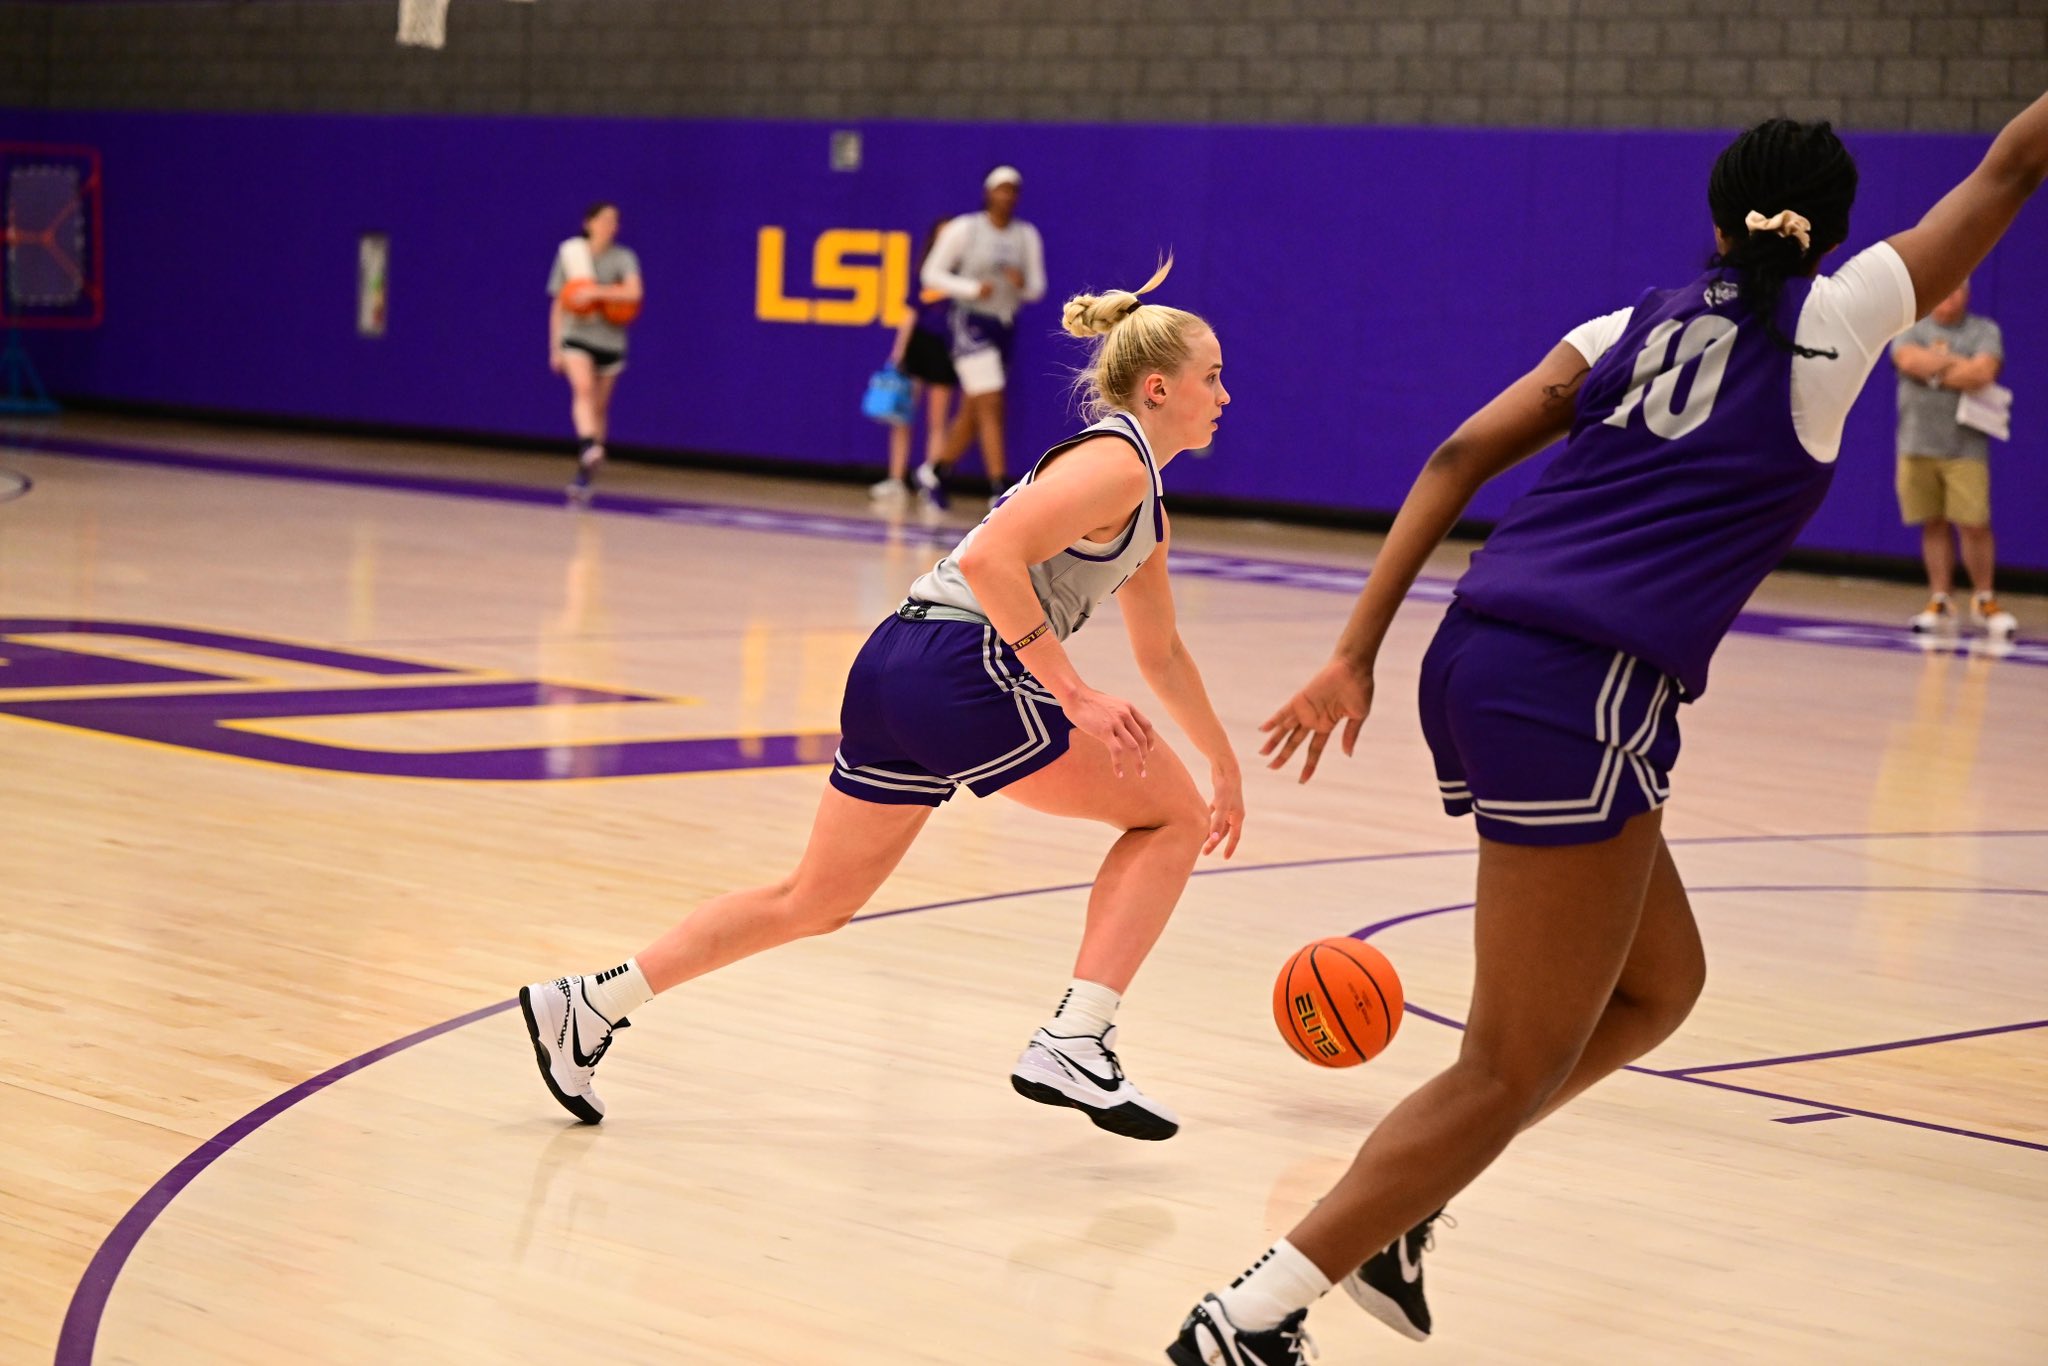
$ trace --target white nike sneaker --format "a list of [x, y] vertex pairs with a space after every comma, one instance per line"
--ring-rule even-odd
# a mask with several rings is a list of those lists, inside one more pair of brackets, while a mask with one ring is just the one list
[[1305, 1366], [1318, 1354], [1304, 1327], [1306, 1310], [1297, 1310], [1272, 1329], [1254, 1333], [1241, 1329], [1230, 1318], [1218, 1296], [1208, 1295], [1189, 1313], [1176, 1340], [1166, 1348], [1166, 1359], [1175, 1366]]
[[1096, 1126], [1122, 1136], [1149, 1141], [1165, 1140], [1178, 1132], [1179, 1121], [1171, 1109], [1139, 1092], [1126, 1078], [1113, 1047], [1117, 1026], [1111, 1025], [1102, 1035], [1060, 1036], [1038, 1029], [1012, 1071], [1013, 1088], [1022, 1096], [1044, 1104], [1075, 1108], [1084, 1112]]
[[869, 496], [873, 501], [880, 503], [897, 504], [907, 501], [911, 494], [911, 489], [905, 481], [892, 478], [886, 478], [871, 485], [868, 490]]
[[1422, 1261], [1423, 1254], [1435, 1248], [1434, 1227], [1438, 1222], [1454, 1228], [1457, 1221], [1440, 1209], [1341, 1279], [1342, 1288], [1366, 1312], [1405, 1337], [1417, 1342], [1428, 1340], [1434, 1323], [1425, 1296]]
[[519, 990], [519, 1002], [541, 1075], [556, 1100], [582, 1123], [595, 1125], [603, 1119], [606, 1107], [591, 1089], [595, 1068], [611, 1044], [615, 1030], [628, 1027], [628, 1020], [608, 1021], [588, 1002], [581, 975], [528, 985]]

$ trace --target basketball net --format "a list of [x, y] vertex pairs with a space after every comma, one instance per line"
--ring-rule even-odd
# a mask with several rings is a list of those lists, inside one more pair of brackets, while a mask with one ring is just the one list
[[399, 0], [398, 45], [440, 50], [446, 45], [446, 21], [450, 0]]

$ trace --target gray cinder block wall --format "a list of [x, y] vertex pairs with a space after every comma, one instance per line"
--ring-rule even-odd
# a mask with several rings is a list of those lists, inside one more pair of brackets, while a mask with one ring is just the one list
[[1256, 0], [537, 0], [452, 0], [449, 47], [437, 53], [395, 47], [396, 0], [144, 0], [131, 3], [72, 3], [0, 3], [0, 106], [124, 109], [1000, 120], [1690, 127], [1726, 127], [1776, 111], [1866, 129], [1992, 131], [2048, 85], [2048, 0]]

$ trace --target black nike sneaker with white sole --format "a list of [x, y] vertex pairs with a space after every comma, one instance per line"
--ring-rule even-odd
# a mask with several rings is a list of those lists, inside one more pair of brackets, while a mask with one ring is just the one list
[[609, 1021], [591, 1006], [584, 991], [585, 979], [579, 975], [521, 987], [518, 1000], [541, 1075], [555, 1099], [582, 1123], [595, 1125], [603, 1119], [606, 1107], [591, 1088], [595, 1069], [611, 1044], [615, 1030], [628, 1027], [628, 1020]]
[[1076, 1108], [1085, 1113], [1096, 1126], [1121, 1136], [1148, 1141], [1165, 1140], [1179, 1131], [1178, 1117], [1166, 1106], [1141, 1094], [1126, 1078], [1113, 1047], [1117, 1027], [1112, 1025], [1101, 1035], [1060, 1036], [1038, 1029], [1012, 1071], [1013, 1088], [1022, 1096], [1044, 1104]]
[[1456, 1226], [1440, 1209], [1342, 1279], [1343, 1290], [1365, 1311], [1405, 1337], [1418, 1342], [1427, 1340], [1432, 1330], [1432, 1317], [1425, 1298], [1422, 1262], [1423, 1253], [1434, 1248], [1434, 1225], [1441, 1219], [1448, 1226]]
[[1272, 1330], [1245, 1332], [1232, 1322], [1217, 1295], [1208, 1295], [1189, 1313], [1176, 1340], [1166, 1348], [1166, 1358], [1176, 1366], [1304, 1366], [1316, 1351], [1303, 1326], [1307, 1310], [1296, 1310]]

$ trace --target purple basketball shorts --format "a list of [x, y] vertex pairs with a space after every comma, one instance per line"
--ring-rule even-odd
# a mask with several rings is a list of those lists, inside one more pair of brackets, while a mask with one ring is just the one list
[[848, 796], [876, 803], [939, 806], [962, 785], [983, 798], [1053, 762], [1067, 751], [1072, 727], [1059, 704], [988, 625], [960, 621], [916, 619], [913, 607], [882, 621], [864, 645], [849, 673], [841, 714], [842, 737], [829, 781]]
[[1662, 805], [1669, 793], [1669, 772], [1681, 747], [1676, 711], [1680, 698], [1676, 681], [1626, 653], [1480, 615], [1454, 602], [1423, 660], [1420, 683], [1420, 716], [1448, 815], [1473, 814], [1481, 836], [1523, 846], [1596, 843], [1616, 835], [1628, 819]]

